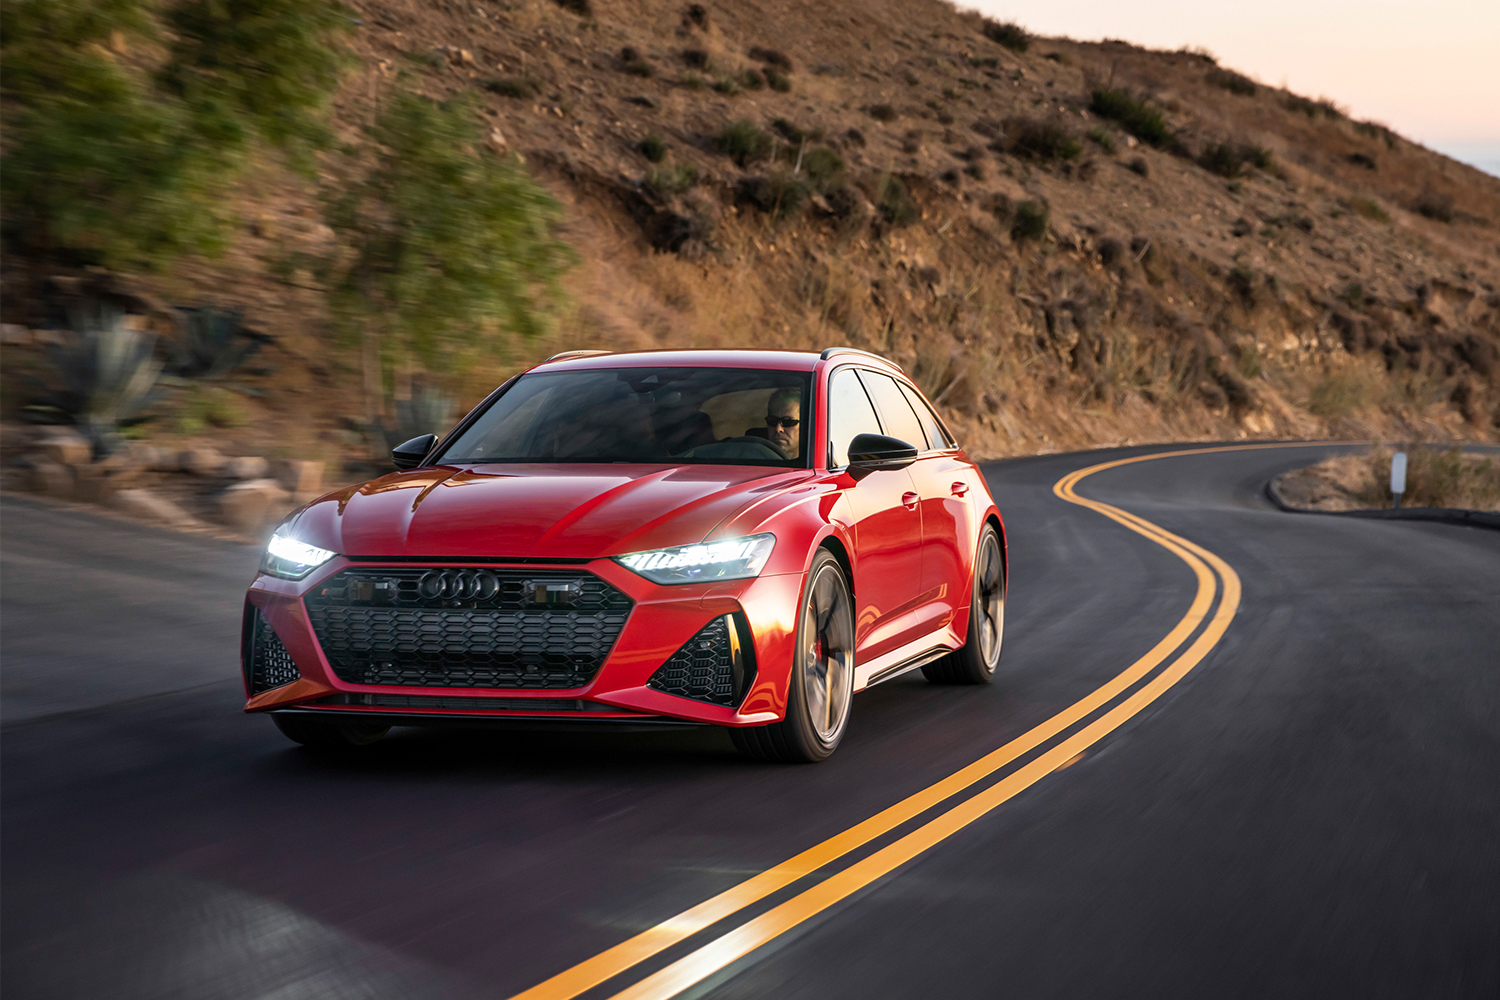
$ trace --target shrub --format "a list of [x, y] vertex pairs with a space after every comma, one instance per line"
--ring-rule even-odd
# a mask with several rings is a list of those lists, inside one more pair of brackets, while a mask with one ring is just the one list
[[1355, 124], [1354, 128], [1358, 133], [1367, 137], [1383, 141], [1388, 148], [1394, 148], [1397, 140], [1396, 134], [1388, 127], [1380, 123], [1371, 121], [1363, 121]]
[[1378, 203], [1371, 199], [1362, 197], [1354, 197], [1349, 200], [1349, 208], [1362, 217], [1381, 223], [1387, 223], [1391, 221], [1389, 215]]
[[711, 65], [710, 54], [705, 50], [693, 48], [684, 50], [681, 55], [684, 63], [691, 68], [707, 71]]
[[1040, 120], [1026, 117], [1012, 117], [1004, 122], [1007, 150], [1021, 157], [1043, 161], [1058, 159], [1067, 161], [1075, 159], [1082, 153], [1082, 146], [1069, 131], [1057, 122]]
[[739, 93], [740, 89], [739, 83], [734, 77], [728, 76], [723, 76], [716, 79], [711, 86], [716, 91], [728, 95], [733, 95]]
[[1285, 91], [1282, 96], [1283, 106], [1289, 110], [1302, 113], [1311, 119], [1320, 116], [1332, 119], [1340, 119], [1344, 117], [1343, 113], [1334, 102], [1326, 98], [1314, 100], [1299, 96]]
[[792, 60], [783, 52], [769, 48], [756, 46], [749, 49], [748, 54], [750, 58], [789, 72], [793, 70]]
[[1454, 204], [1451, 197], [1428, 189], [1418, 199], [1414, 205], [1415, 210], [1423, 216], [1430, 219], [1447, 223], [1452, 221], [1454, 214]]
[[774, 147], [774, 141], [771, 136], [747, 120], [741, 119], [726, 125], [715, 138], [714, 145], [719, 152], [731, 158], [739, 166], [743, 168], [748, 162], [768, 158]]
[[774, 67], [768, 67], [763, 71], [767, 84], [772, 90], [783, 93], [788, 92], [793, 88], [789, 77]]
[[803, 156], [801, 166], [809, 180], [820, 189], [827, 189], [841, 182], [845, 169], [845, 164], [841, 156], [831, 148], [820, 146], [806, 151]]
[[1026, 52], [1030, 43], [1030, 35], [1022, 28], [1013, 22], [998, 22], [986, 19], [983, 22], [982, 32], [986, 37], [1008, 49], [1020, 53]]
[[693, 3], [688, 6], [685, 16], [687, 21], [692, 24], [701, 29], [706, 29], [708, 22], [708, 12], [706, 7], [700, 3]]
[[627, 58], [622, 61], [622, 69], [628, 74], [644, 78], [654, 77], [655, 69], [654, 65], [638, 55], [633, 58]]
[[1371, 400], [1374, 390], [1370, 376], [1362, 370], [1351, 370], [1331, 373], [1318, 381], [1311, 389], [1307, 409], [1315, 415], [1326, 417], [1345, 416], [1365, 407]]
[[645, 181], [645, 186], [656, 195], [661, 198], [683, 193], [695, 185], [700, 177], [696, 167], [691, 164], [673, 164], [673, 165], [654, 168], [648, 174]]
[[1087, 133], [1087, 137], [1097, 145], [1106, 153], [1113, 154], [1116, 150], [1116, 145], [1113, 134], [1107, 129], [1101, 126], [1092, 126]]
[[165, 370], [172, 375], [185, 378], [212, 378], [226, 373], [245, 361], [272, 338], [245, 330], [240, 311], [206, 307], [180, 310], [183, 320], [181, 335], [169, 351]]
[[[345, 237], [353, 251], [335, 288], [333, 305], [341, 326], [381, 345], [392, 358], [415, 356], [430, 366], [450, 369], [475, 352], [494, 352], [496, 335], [536, 336], [550, 325], [545, 306], [559, 294], [558, 278], [574, 259], [572, 251], [555, 237], [562, 210], [513, 158], [502, 158], [486, 149], [475, 107], [463, 95], [442, 103], [399, 89], [385, 104], [371, 131], [374, 153], [367, 173], [343, 185], [343, 194], [330, 205], [330, 221]], [[366, 371], [367, 384], [379, 384], [380, 372]]]
[[1161, 112], [1143, 101], [1135, 98], [1126, 91], [1119, 89], [1095, 88], [1091, 94], [1090, 109], [1101, 117], [1117, 121], [1129, 132], [1137, 138], [1155, 147], [1162, 147], [1171, 144], [1172, 136]]
[[749, 204], [761, 211], [772, 214], [779, 218], [795, 215], [803, 209], [812, 192], [808, 184], [799, 177], [785, 171], [780, 171], [770, 177], [743, 177], [736, 186], [736, 201], [742, 204]]
[[911, 197], [901, 179], [893, 175], [886, 175], [881, 178], [877, 190], [876, 206], [881, 216], [886, 222], [895, 227], [905, 227], [917, 221], [920, 217], [920, 210]]
[[1227, 178], [1233, 178], [1239, 176], [1245, 166], [1249, 165], [1261, 169], [1269, 169], [1272, 163], [1272, 154], [1263, 147], [1251, 145], [1230, 146], [1229, 144], [1209, 144], [1198, 157], [1198, 164], [1211, 172]]
[[1361, 308], [1367, 303], [1363, 287], [1360, 283], [1350, 282], [1339, 296], [1352, 308]]
[[653, 132], [644, 137], [640, 142], [638, 147], [643, 156], [652, 163], [660, 163], [665, 157], [669, 148], [663, 138], [658, 134]]
[[538, 93], [539, 87], [538, 83], [528, 75], [489, 78], [482, 85], [486, 91], [502, 96], [519, 99], [528, 99], [533, 97]]
[[784, 117], [778, 117], [772, 121], [772, 129], [790, 144], [797, 145], [811, 138], [811, 134]]
[[845, 136], [848, 142], [855, 146], [862, 147], [866, 146], [866, 139], [863, 133], [859, 128], [851, 128], [846, 131]]
[[690, 90], [696, 91], [704, 89], [707, 85], [706, 81], [700, 76], [694, 73], [688, 73], [678, 79], [678, 84], [683, 87]]
[[593, 12], [591, 0], [553, 0], [559, 7], [581, 17], [593, 17]]
[[1348, 155], [1348, 161], [1353, 164], [1364, 168], [1373, 171], [1377, 169], [1376, 159], [1368, 154], [1361, 152], [1356, 152]]
[[740, 75], [739, 80], [742, 86], [748, 90], [762, 90], [766, 85], [765, 76], [757, 69], [751, 68], [746, 70]]
[[1255, 82], [1240, 74], [1226, 69], [1215, 67], [1208, 72], [1207, 77], [1208, 82], [1232, 93], [1244, 96], [1252, 96], [1257, 92], [1258, 88]]
[[1133, 158], [1128, 165], [1130, 170], [1142, 177], [1149, 177], [1149, 166], [1144, 157], [1138, 156]]
[[[151, 268], [187, 252], [212, 252], [221, 247], [226, 219], [221, 193], [258, 139], [283, 150], [298, 169], [311, 170], [311, 153], [331, 140], [323, 111], [344, 62], [331, 37], [350, 25], [327, 0], [183, 0], [166, 11], [171, 40], [160, 37], [146, 0], [14, 0], [0, 12], [0, 59], [4, 65], [4, 100], [0, 110], [6, 141], [3, 183], [5, 237], [10, 250], [35, 257], [68, 253], [75, 259], [120, 268]], [[115, 35], [164, 56], [154, 74], [139, 68], [139, 59], [115, 59], [106, 48]]]
[[871, 117], [882, 122], [890, 122], [895, 120], [899, 117], [899, 113], [891, 104], [881, 103], [867, 106], [866, 111]]
[[1017, 242], [1028, 240], [1040, 241], [1046, 236], [1049, 220], [1049, 209], [1044, 203], [1029, 200], [1020, 202], [1015, 209], [1011, 230], [1011, 238]]
[[1209, 144], [1198, 157], [1198, 164], [1210, 172], [1229, 178], [1238, 176], [1242, 168], [1242, 162], [1236, 151], [1227, 144]]
[[70, 317], [74, 337], [63, 346], [51, 345], [50, 360], [61, 379], [61, 388], [48, 396], [33, 410], [53, 414], [74, 423], [90, 441], [97, 456], [110, 453], [117, 441], [121, 425], [136, 418], [157, 399], [155, 388], [162, 368], [153, 355], [154, 337], [126, 326], [124, 312], [112, 305], [99, 303], [75, 308]]
[[1254, 303], [1255, 273], [1243, 265], [1237, 265], [1228, 272], [1226, 280], [1229, 286], [1241, 300], [1248, 305]]

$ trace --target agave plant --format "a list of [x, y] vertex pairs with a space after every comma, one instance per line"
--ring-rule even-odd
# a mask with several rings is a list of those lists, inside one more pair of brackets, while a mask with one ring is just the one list
[[268, 335], [245, 329], [240, 311], [205, 307], [179, 309], [184, 319], [181, 339], [172, 349], [166, 368], [170, 374], [185, 378], [209, 378], [224, 374], [245, 361], [271, 339]]
[[52, 394], [43, 409], [70, 420], [91, 442], [97, 455], [109, 454], [118, 439], [118, 427], [136, 417], [156, 401], [161, 365], [153, 355], [155, 337], [126, 325], [123, 309], [105, 301], [71, 310], [70, 315], [74, 335], [69, 343], [51, 347], [51, 359], [62, 380], [62, 388]]
[[414, 384], [410, 398], [393, 400], [395, 418], [392, 424], [380, 423], [379, 428], [386, 450], [420, 435], [431, 433], [441, 435], [452, 426], [456, 418], [456, 399], [444, 393], [439, 386], [429, 383]]

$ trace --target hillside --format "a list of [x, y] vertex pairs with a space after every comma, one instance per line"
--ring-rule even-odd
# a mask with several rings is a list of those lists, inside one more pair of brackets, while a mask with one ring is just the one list
[[[479, 96], [493, 149], [515, 154], [563, 205], [561, 236], [578, 253], [550, 330], [533, 342], [499, 341], [456, 371], [398, 370], [394, 391], [435, 383], [467, 407], [510, 371], [558, 349], [683, 346], [863, 347], [897, 359], [950, 417], [973, 454], [992, 456], [1135, 441], [1276, 436], [1488, 441], [1500, 436], [1500, 182], [1374, 125], [1348, 119], [1335, 105], [1256, 84], [1202, 54], [1007, 34], [938, 0], [755, 0], [703, 5], [657, 0], [355, 0], [354, 63], [334, 99], [334, 127], [354, 145], [398, 79], [436, 99], [467, 91]], [[145, 433], [171, 441], [216, 434], [226, 451], [354, 456], [367, 449], [358, 350], [333, 336], [316, 261], [346, 253], [318, 212], [341, 177], [325, 153], [316, 180], [304, 180], [267, 158], [240, 186], [235, 207], [243, 221], [222, 257], [181, 261], [165, 274], [120, 280], [146, 304], [241, 306], [248, 325], [276, 339], [236, 384], [242, 417], [215, 431], [161, 419]], [[36, 310], [9, 262], [7, 322]], [[39, 364], [30, 347], [6, 347], [8, 376]]]

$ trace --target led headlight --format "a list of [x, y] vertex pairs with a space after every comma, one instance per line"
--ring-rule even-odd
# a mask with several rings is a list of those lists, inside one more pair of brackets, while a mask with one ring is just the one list
[[615, 558], [622, 565], [657, 584], [679, 584], [748, 578], [757, 576], [768, 560], [775, 543], [774, 534], [766, 533], [718, 541], [627, 554]]
[[299, 580], [308, 575], [311, 571], [335, 557], [336, 553], [278, 534], [273, 534], [261, 564], [261, 572], [286, 579]]

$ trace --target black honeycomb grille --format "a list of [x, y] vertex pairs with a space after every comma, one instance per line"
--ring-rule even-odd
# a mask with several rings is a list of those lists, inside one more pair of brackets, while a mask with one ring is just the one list
[[647, 685], [653, 689], [695, 700], [728, 706], [737, 705], [743, 698], [754, 675], [752, 645], [748, 642], [749, 632], [741, 614], [719, 616], [698, 632], [654, 673]]
[[284, 645], [259, 610], [254, 610], [248, 653], [247, 674], [251, 694], [255, 695], [300, 679], [300, 674]]
[[349, 569], [330, 578], [304, 598], [316, 634], [333, 671], [341, 680], [353, 684], [469, 688], [572, 688], [586, 685], [602, 665], [624, 625], [633, 603], [627, 596], [593, 575], [574, 571], [403, 567]]

